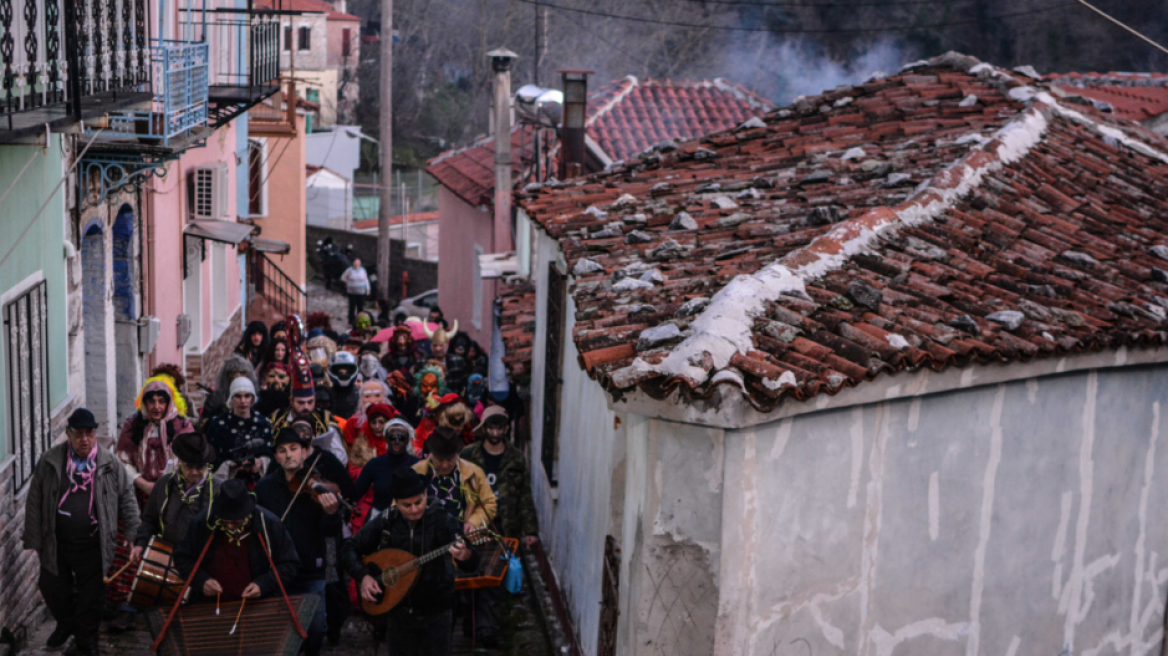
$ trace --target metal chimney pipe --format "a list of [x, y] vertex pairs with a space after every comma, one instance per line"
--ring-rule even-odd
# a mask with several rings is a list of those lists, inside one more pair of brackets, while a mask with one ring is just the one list
[[587, 112], [587, 77], [593, 71], [577, 69], [565, 69], [560, 71], [564, 101], [560, 135], [561, 143], [559, 178], [565, 180], [582, 175], [584, 171], [586, 124]]
[[511, 250], [511, 212], [513, 188], [511, 179], [512, 165], [511, 140], [511, 66], [518, 56], [505, 48], [499, 48], [488, 53], [494, 73], [493, 120], [495, 152], [494, 229], [494, 242], [492, 252], [499, 253]]

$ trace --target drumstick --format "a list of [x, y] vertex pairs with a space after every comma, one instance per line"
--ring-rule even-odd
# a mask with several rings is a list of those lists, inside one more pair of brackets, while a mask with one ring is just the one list
[[236, 630], [246, 602], [246, 598], [241, 598], [241, 605], [234, 625], [228, 635], [233, 635]]
[[220, 615], [220, 607], [221, 595], [221, 591], [217, 592], [217, 599], [216, 616]]
[[127, 561], [120, 569], [111, 576], [103, 577], [104, 584], [108, 585], [112, 581], [118, 578], [134, 561]]

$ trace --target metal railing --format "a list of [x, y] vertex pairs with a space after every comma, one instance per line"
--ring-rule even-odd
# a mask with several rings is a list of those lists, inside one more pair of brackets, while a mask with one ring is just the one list
[[204, 41], [211, 44], [213, 54], [210, 79], [211, 87], [255, 88], [277, 85], [279, 80], [280, 24], [275, 16], [247, 8], [228, 8], [206, 9], [201, 0], [185, 0], [179, 7], [180, 32], [186, 41]]
[[266, 299], [275, 311], [282, 315], [305, 313], [307, 296], [305, 291], [281, 270], [265, 253], [251, 250], [251, 277], [256, 294]]
[[[158, 41], [149, 49], [154, 76], [152, 110], [124, 110], [111, 113], [105, 134], [114, 137], [137, 137], [140, 142], [169, 147], [172, 139], [184, 135], [191, 129], [208, 125], [208, 75], [209, 43], [177, 41]], [[95, 132], [93, 128], [88, 128], [87, 133]]]
[[35, 119], [47, 122], [69, 116], [79, 121], [83, 100], [92, 96], [144, 90], [150, 79], [150, 68], [147, 59], [147, 0], [0, 0], [0, 118], [0, 128], [14, 129], [12, 116], [41, 109], [43, 115]]

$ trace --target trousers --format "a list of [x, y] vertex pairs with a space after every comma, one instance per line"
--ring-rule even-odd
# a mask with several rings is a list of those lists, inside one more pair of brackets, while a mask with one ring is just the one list
[[289, 587], [288, 592], [290, 596], [296, 596], [313, 595], [319, 597], [319, 604], [308, 626], [304, 627], [308, 633], [308, 637], [304, 644], [304, 653], [313, 656], [320, 653], [328, 626], [326, 596], [325, 592], [326, 584], [324, 579], [319, 580], [299, 581]]
[[449, 656], [451, 652], [451, 638], [453, 615], [451, 609], [431, 615], [413, 615], [403, 612], [389, 614], [388, 625], [389, 646], [388, 650], [389, 656]]
[[53, 574], [41, 567], [38, 586], [50, 613], [59, 626], [68, 628], [74, 634], [77, 647], [96, 645], [98, 641], [105, 586], [103, 579], [101, 549], [95, 546], [75, 547], [65, 543], [58, 543], [57, 574]]
[[365, 299], [365, 295], [355, 294], [348, 294], [348, 319], [351, 326], [355, 324], [356, 314], [363, 311]]

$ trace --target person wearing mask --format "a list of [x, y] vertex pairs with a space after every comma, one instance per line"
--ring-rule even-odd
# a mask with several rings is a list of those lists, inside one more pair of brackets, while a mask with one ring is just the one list
[[275, 440], [275, 461], [279, 465], [256, 485], [255, 494], [258, 504], [281, 518], [295, 545], [300, 561], [300, 568], [288, 591], [290, 595], [313, 595], [318, 597], [320, 602], [307, 628], [309, 634], [301, 652], [310, 656], [319, 655], [328, 626], [325, 594], [326, 584], [327, 539], [339, 537], [343, 531], [338, 496], [331, 493], [323, 493], [315, 501], [307, 489], [301, 489], [300, 484], [311, 485], [307, 464], [307, 444], [294, 428], [288, 427], [280, 431]]
[[[377, 401], [362, 410], [359, 423], [356, 417], [349, 421], [344, 432], [348, 457], [348, 468], [351, 477], [356, 480], [371, 460], [387, 452], [387, 446], [384, 434], [385, 425], [399, 414], [385, 402]], [[353, 521], [357, 523], [356, 529], [361, 525], [372, 504], [373, 498], [372, 493], [366, 493], [355, 499], [356, 516]]]
[[347, 419], [353, 416], [359, 408], [360, 392], [357, 382], [358, 369], [356, 360], [354, 355], [345, 351], [338, 351], [332, 356], [328, 369], [328, 374], [331, 384], [332, 410], [337, 416]]
[[28, 485], [22, 541], [24, 549], [36, 551], [40, 565], [38, 588], [56, 625], [46, 643], [49, 648], [61, 648], [72, 635], [78, 652], [84, 656], [97, 656], [100, 652], [98, 641], [102, 612], [103, 576], [113, 565], [118, 526], [128, 535], [136, 534], [139, 521], [139, 510], [130, 474], [114, 455], [96, 443], [97, 421], [88, 409], [78, 408], [67, 419], [66, 440], [50, 448], [38, 461]]
[[262, 363], [268, 351], [269, 336], [267, 326], [261, 321], [252, 321], [248, 325], [235, 352], [248, 360], [254, 368], [258, 368]]
[[348, 321], [351, 326], [355, 325], [357, 312], [363, 312], [364, 298], [370, 294], [370, 283], [368, 275], [359, 258], [354, 258], [351, 267], [345, 270], [340, 279], [345, 284], [349, 302], [348, 309]]
[[262, 385], [254, 410], [271, 420], [280, 411], [287, 410], [290, 406], [290, 377], [288, 364], [270, 363], [265, 367]]
[[[176, 546], [173, 564], [181, 577], [190, 581], [190, 589], [195, 597], [212, 603], [269, 597], [279, 594], [281, 583], [285, 590], [294, 582], [300, 563], [294, 542], [280, 519], [266, 509], [257, 506], [255, 497], [243, 482], [235, 479], [224, 482], [210, 508], [201, 512], [194, 518], [184, 539]], [[202, 563], [197, 572], [194, 568], [205, 548]]]
[[449, 544], [452, 558], [437, 558], [422, 566], [412, 591], [396, 606], [387, 613], [390, 656], [450, 656], [452, 616], [455, 597], [455, 566], [464, 571], [475, 571], [479, 562], [479, 554], [461, 539], [461, 524], [438, 504], [429, 504], [425, 479], [407, 467], [392, 478], [392, 494], [396, 502], [393, 508], [369, 522], [351, 539], [344, 544], [340, 554], [342, 565], [358, 585], [360, 597], [373, 603], [383, 591], [373, 572], [362, 563], [362, 557], [387, 548], [399, 549], [419, 556]]
[[257, 395], [249, 377], [240, 377], [233, 380], [230, 385], [227, 410], [210, 421], [206, 429], [208, 439], [219, 454], [215, 462], [216, 475], [223, 479], [237, 478], [245, 481], [249, 488], [254, 486], [266, 471], [270, 462], [273, 428], [268, 418], [253, 409]]
[[193, 518], [208, 508], [219, 489], [219, 484], [211, 475], [209, 466], [215, 459], [215, 450], [202, 434], [195, 433], [185, 433], [175, 438], [172, 447], [177, 464], [175, 470], [158, 480], [143, 510], [140, 523], [134, 540], [135, 546], [130, 559], [137, 562], [151, 538], [157, 538], [173, 546], [178, 544], [184, 537]]
[[414, 429], [401, 418], [396, 417], [389, 420], [384, 429], [387, 451], [383, 454], [371, 459], [362, 470], [355, 483], [355, 495], [363, 500], [372, 491], [371, 509], [367, 517], [353, 518], [352, 522], [355, 530], [360, 530], [359, 519], [362, 524], [387, 511], [393, 503], [392, 484], [394, 473], [406, 467], [412, 467], [419, 459], [410, 454], [407, 447], [413, 439]]

